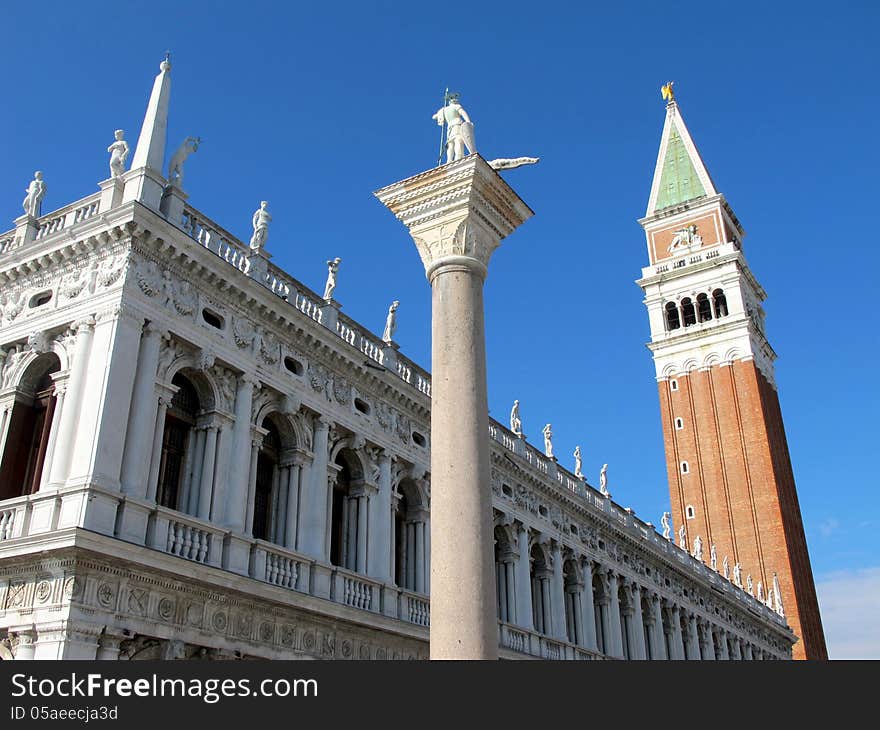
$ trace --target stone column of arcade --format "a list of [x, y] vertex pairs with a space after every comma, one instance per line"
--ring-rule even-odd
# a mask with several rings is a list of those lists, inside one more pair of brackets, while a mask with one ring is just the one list
[[484, 158], [474, 153], [377, 191], [375, 195], [408, 228], [423, 262], [432, 289], [431, 540], [431, 604], [430, 659], [497, 659], [498, 653], [489, 454], [483, 291], [490, 256], [501, 240], [534, 214]]

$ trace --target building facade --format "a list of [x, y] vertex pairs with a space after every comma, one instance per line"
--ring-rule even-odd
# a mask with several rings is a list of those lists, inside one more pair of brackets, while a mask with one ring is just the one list
[[638, 284], [643, 288], [650, 321], [652, 349], [658, 382], [672, 512], [677, 525], [682, 525], [689, 546], [698, 538], [712, 548], [736, 583], [784, 608], [789, 623], [800, 639], [793, 651], [796, 658], [828, 659], [774, 375], [775, 354], [767, 339], [762, 303], [767, 296], [747, 264], [742, 249], [744, 231], [724, 197], [716, 190], [674, 100], [669, 101], [646, 217], [640, 221], [647, 234], [649, 262]]
[[[187, 203], [181, 158], [163, 175], [171, 69], [165, 61], [155, 82], [129, 171], [119, 168], [89, 196], [45, 215], [33, 207], [0, 241], [0, 656], [7, 659], [269, 658], [424, 659], [430, 622], [430, 375], [389, 344], [343, 314], [333, 296], [319, 296], [270, 262], [264, 234], [244, 243]], [[789, 659], [795, 638], [778, 609], [731, 582], [496, 421], [486, 435], [491, 447], [499, 640], [504, 658]]]

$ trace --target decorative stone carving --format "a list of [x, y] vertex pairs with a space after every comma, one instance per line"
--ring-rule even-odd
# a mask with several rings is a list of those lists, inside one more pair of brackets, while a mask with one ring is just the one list
[[392, 428], [393, 420], [393, 413], [391, 407], [382, 402], [377, 402], [375, 405], [376, 420], [384, 431], [388, 432]]
[[248, 319], [244, 317], [236, 317], [233, 319], [232, 330], [233, 338], [237, 346], [241, 349], [252, 348], [257, 334], [257, 332], [252, 322]]
[[34, 332], [29, 335], [27, 341], [27, 346], [29, 350], [37, 354], [45, 353], [50, 351], [52, 347], [52, 339], [48, 332], [42, 331], [38, 332]]
[[309, 364], [309, 381], [311, 388], [317, 392], [325, 392], [329, 386], [329, 375], [327, 370], [322, 366], [313, 362]]
[[213, 614], [211, 623], [214, 630], [220, 633], [225, 633], [228, 625], [228, 620], [225, 612], [219, 611]]
[[219, 404], [229, 412], [233, 412], [234, 408], [236, 389], [236, 376], [230, 371], [220, 368], [215, 368], [215, 378], [223, 403]]
[[468, 115], [459, 102], [460, 97], [458, 93], [446, 94], [443, 105], [432, 117], [440, 127], [446, 125], [447, 129], [446, 136], [446, 162], [448, 163], [456, 161], [464, 157], [464, 150], [466, 146], [469, 154], [477, 151], [475, 141], [474, 126]]
[[396, 313], [399, 306], [399, 300], [394, 300], [389, 308], [383, 333], [382, 338], [386, 344], [390, 344], [393, 340], [393, 336], [397, 328], [397, 315]]
[[39, 603], [45, 603], [50, 597], [52, 589], [52, 585], [49, 581], [44, 579], [37, 582], [35, 590], [35, 600]]
[[153, 261], [149, 261], [140, 265], [135, 268], [135, 279], [139, 287], [144, 294], [150, 297], [155, 297], [162, 291], [164, 282], [163, 272], [157, 264]]
[[36, 218], [41, 215], [41, 205], [46, 193], [46, 185], [41, 171], [34, 172], [34, 180], [31, 181], [26, 189], [26, 196], [23, 201], [22, 206], [25, 214]]
[[344, 378], [338, 375], [334, 377], [333, 384], [333, 393], [336, 401], [342, 405], [346, 405], [350, 402], [351, 390], [351, 384]]
[[272, 642], [274, 638], [274, 626], [271, 622], [265, 621], [260, 624], [259, 633], [260, 640], [267, 643]]
[[324, 301], [329, 301], [333, 298], [333, 294], [337, 284], [337, 276], [342, 259], [338, 257], [327, 261], [328, 273], [323, 296]]
[[249, 245], [252, 250], [259, 251], [264, 247], [268, 237], [268, 228], [272, 218], [267, 209], [268, 201], [261, 201], [260, 206], [253, 214], [252, 221], [253, 233]]
[[164, 597], [159, 600], [157, 607], [157, 614], [160, 619], [167, 622], [171, 622], [174, 618], [176, 606], [174, 600], [168, 597]]
[[14, 321], [23, 311], [27, 301], [27, 292], [20, 292], [17, 296], [12, 294], [0, 294], [0, 319], [8, 323]]
[[199, 137], [188, 136], [171, 157], [169, 164], [168, 180], [170, 185], [182, 190], [183, 186], [184, 172], [183, 165], [187, 158], [198, 149], [201, 141]]
[[513, 169], [522, 166], [536, 164], [540, 161], [540, 158], [534, 157], [527, 157], [510, 158], [497, 158], [487, 162], [490, 167], [495, 170]]
[[175, 311], [179, 314], [185, 316], [192, 315], [198, 306], [198, 293], [191, 283], [185, 280], [176, 283], [173, 288], [172, 302]]
[[698, 233], [698, 228], [696, 224], [691, 224], [684, 228], [676, 231], [668, 248], [668, 253], [673, 253], [680, 250], [690, 250], [694, 248], [699, 248], [702, 244], [702, 238]]
[[409, 444], [410, 442], [412, 429], [410, 419], [401, 413], [397, 413], [396, 422], [396, 433], [399, 439], [405, 444]]
[[107, 148], [107, 152], [110, 153], [109, 168], [110, 166], [110, 178], [116, 178], [121, 177], [125, 171], [125, 164], [130, 151], [128, 143], [124, 140], [124, 130], [118, 128], [114, 133], [115, 141]]
[[104, 582], [99, 585], [96, 593], [96, 597], [100, 605], [105, 608], [110, 608], [115, 604], [116, 592], [115, 586], [106, 582]]
[[128, 610], [134, 614], [140, 616], [146, 615], [147, 604], [148, 600], [148, 594], [146, 590], [138, 588], [132, 588], [129, 593], [128, 600]]
[[65, 275], [59, 287], [59, 292], [65, 299], [74, 299], [80, 295], [83, 291], [87, 291], [90, 295], [96, 291], [98, 276], [100, 272], [99, 265], [97, 260], [93, 260], [88, 267], [84, 267], [81, 269], [76, 269]]
[[[125, 271], [127, 262], [127, 254], [121, 253], [106, 259], [101, 263], [100, 268], [96, 273], [97, 284], [103, 287], [109, 287], [116, 283]], [[94, 291], [93, 287], [89, 292]]]

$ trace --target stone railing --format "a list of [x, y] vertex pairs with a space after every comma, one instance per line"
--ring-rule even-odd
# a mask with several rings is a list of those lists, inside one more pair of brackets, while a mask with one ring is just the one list
[[[99, 192], [44, 215], [37, 219], [37, 229], [35, 239], [40, 240], [46, 238], [95, 216], [99, 213], [101, 192]], [[10, 252], [22, 242], [15, 237], [16, 231], [13, 230], [0, 234], [0, 255]]]
[[660, 263], [652, 266], [642, 268], [642, 276], [645, 277], [667, 273], [671, 270], [675, 270], [692, 265], [717, 258], [722, 255], [734, 252], [738, 250], [734, 242], [728, 242], [714, 247], [705, 253], [703, 248], [696, 251], [684, 251], [666, 259]]
[[210, 250], [231, 265], [241, 271], [246, 272], [248, 268], [247, 254], [250, 249], [220, 226], [190, 206], [185, 204], [180, 227], [192, 238], [204, 247]]
[[608, 658], [602, 654], [571, 643], [549, 638], [537, 632], [503, 622], [499, 622], [500, 647], [517, 653], [550, 660], [574, 659], [578, 660], [599, 660]]
[[182, 558], [207, 565], [220, 566], [222, 554], [224, 530], [208, 522], [161, 507], [157, 507], [151, 516], [148, 527], [147, 540], [148, 546]]
[[0, 511], [0, 541], [9, 539], [13, 537], [14, 533], [13, 531], [15, 524], [16, 508], [8, 508]]
[[310, 560], [293, 552], [272, 544], [257, 540], [251, 550], [251, 561], [249, 571], [249, 575], [270, 584], [289, 589], [309, 593]]
[[399, 596], [399, 604], [398, 617], [411, 623], [426, 627], [430, 626], [430, 602], [427, 596], [407, 591], [401, 590]]
[[383, 344], [368, 331], [346, 316], [339, 314], [336, 327], [338, 335], [346, 342], [357, 349], [367, 357], [380, 365], [384, 364]]
[[382, 584], [350, 571], [339, 568], [335, 568], [331, 583], [331, 600], [359, 609], [376, 612], [381, 612], [380, 600]]

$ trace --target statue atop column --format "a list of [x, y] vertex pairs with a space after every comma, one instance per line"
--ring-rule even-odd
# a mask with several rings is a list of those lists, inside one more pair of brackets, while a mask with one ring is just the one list
[[250, 240], [250, 248], [257, 251], [261, 250], [264, 246], [268, 237], [268, 228], [272, 218], [267, 209], [268, 201], [261, 201], [260, 206], [254, 213], [252, 219], [253, 234]]
[[611, 496], [607, 486], [607, 475], [608, 463], [602, 465], [600, 472], [599, 480], [600, 484], [600, 492], [606, 497], [610, 498]]
[[324, 300], [329, 301], [333, 298], [333, 294], [337, 284], [337, 275], [342, 258], [337, 257], [327, 261], [328, 273], [323, 296]]
[[661, 526], [663, 530], [662, 534], [664, 539], [671, 540], [671, 512], [665, 511], [661, 518]]
[[34, 178], [26, 189], [27, 194], [22, 203], [25, 214], [36, 218], [40, 216], [41, 212], [41, 204], [46, 192], [46, 187], [41, 171], [34, 172]]
[[513, 404], [510, 415], [510, 430], [517, 436], [522, 437], [523, 435], [522, 425], [519, 408], [519, 401], [517, 398]]
[[128, 143], [124, 139], [124, 130], [118, 128], [114, 133], [115, 141], [107, 148], [107, 152], [111, 155], [109, 160], [110, 174], [110, 178], [117, 178], [122, 176], [125, 171], [125, 164], [130, 151]]
[[553, 454], [552, 437], [552, 428], [550, 423], [545, 425], [542, 431], [544, 439], [544, 443], [545, 455], [549, 458], [554, 458]]
[[583, 478], [582, 467], [582, 455], [580, 445], [576, 445], [573, 455], [575, 460], [575, 476], [578, 478]]
[[169, 171], [168, 176], [169, 184], [181, 189], [183, 188], [183, 164], [188, 157], [198, 149], [201, 141], [200, 137], [194, 137], [188, 136], [172, 156], [169, 162]]
[[446, 163], [453, 162], [465, 157], [463, 148], [467, 147], [469, 154], [477, 151], [474, 139], [474, 126], [468, 115], [459, 102], [460, 95], [456, 93], [446, 94], [443, 107], [432, 116], [439, 126], [447, 125], [446, 142]]
[[393, 340], [393, 336], [397, 328], [397, 315], [396, 313], [399, 306], [399, 300], [394, 300], [389, 308], [383, 333], [382, 338], [386, 344], [390, 344]]

